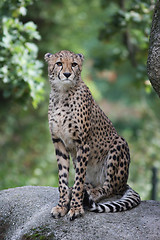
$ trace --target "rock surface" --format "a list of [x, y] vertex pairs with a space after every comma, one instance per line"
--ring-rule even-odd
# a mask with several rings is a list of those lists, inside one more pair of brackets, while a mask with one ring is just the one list
[[144, 240], [160, 240], [160, 202], [152, 201], [144, 201], [137, 207], [129, 211], [117, 213], [103, 213], [99, 214], [88, 212], [86, 212], [84, 216], [72, 222], [70, 222], [67, 216], [59, 219], [52, 219], [50, 212], [52, 207], [58, 203], [58, 192], [57, 188], [47, 187], [38, 187], [28, 186], [0, 191], [0, 240], [55, 240], [53, 239], [60, 240], [92, 240], [98, 239], [105, 240], [133, 240], [137, 239]]

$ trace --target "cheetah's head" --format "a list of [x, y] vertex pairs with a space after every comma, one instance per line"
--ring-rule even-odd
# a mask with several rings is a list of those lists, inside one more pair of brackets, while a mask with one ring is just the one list
[[45, 57], [46, 62], [48, 62], [48, 74], [51, 86], [51, 87], [56, 88], [61, 90], [61, 89], [65, 90], [76, 85], [78, 82], [80, 78], [82, 67], [82, 65], [84, 58], [82, 54], [76, 54], [72, 52], [65, 50], [59, 52], [54, 54], [48, 53], [46, 53], [44, 59]]

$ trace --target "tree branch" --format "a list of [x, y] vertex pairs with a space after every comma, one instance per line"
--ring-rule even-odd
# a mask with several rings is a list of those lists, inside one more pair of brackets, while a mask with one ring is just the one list
[[157, 93], [160, 98], [160, 0], [157, 0], [157, 2], [155, 6], [154, 16], [153, 17], [151, 30], [150, 37], [149, 51], [147, 63], [147, 70], [149, 79], [154, 89]]

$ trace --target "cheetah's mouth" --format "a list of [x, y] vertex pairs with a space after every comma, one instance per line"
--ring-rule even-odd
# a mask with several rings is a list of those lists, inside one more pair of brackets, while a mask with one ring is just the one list
[[61, 81], [65, 83], [66, 82], [67, 83], [72, 82], [72, 80], [67, 78], [65, 79], [61, 79]]

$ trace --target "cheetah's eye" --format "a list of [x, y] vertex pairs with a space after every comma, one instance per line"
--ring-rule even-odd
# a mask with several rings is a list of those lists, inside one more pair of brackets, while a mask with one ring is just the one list
[[78, 65], [76, 64], [78, 63], [74, 62], [72, 63], [72, 67], [74, 67]]
[[58, 66], [62, 66], [62, 62], [58, 62], [56, 63]]

